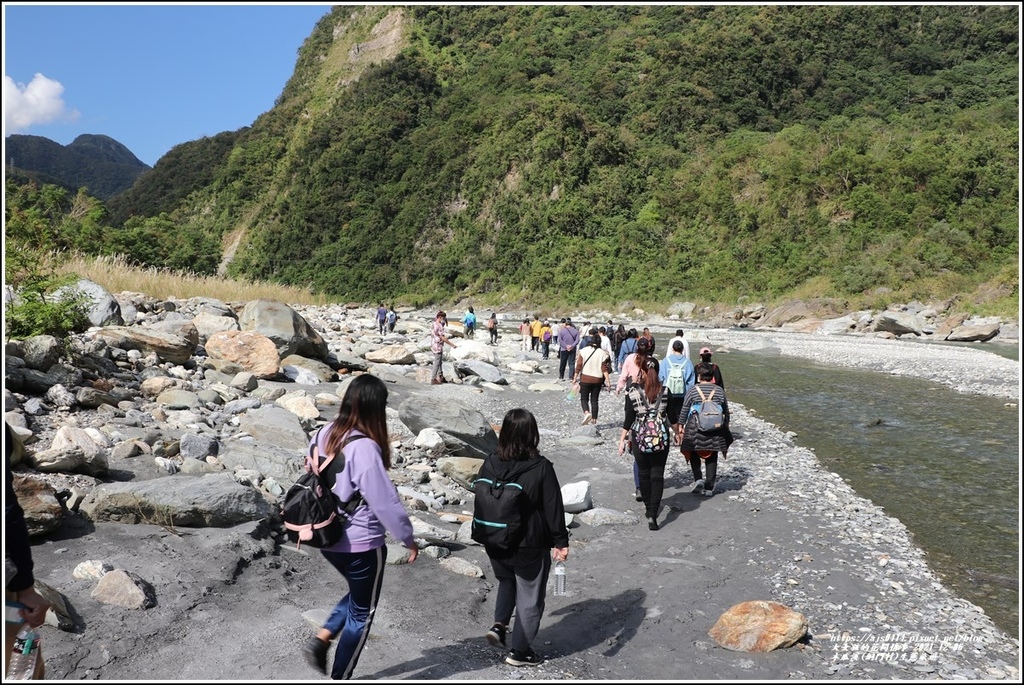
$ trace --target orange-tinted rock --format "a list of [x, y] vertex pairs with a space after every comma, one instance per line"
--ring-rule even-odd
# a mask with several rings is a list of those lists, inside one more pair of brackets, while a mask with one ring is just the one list
[[781, 604], [770, 601], [747, 601], [735, 605], [723, 614], [708, 633], [720, 646], [736, 651], [753, 652], [766, 652], [791, 646], [804, 637], [808, 629], [806, 618], [801, 614]]

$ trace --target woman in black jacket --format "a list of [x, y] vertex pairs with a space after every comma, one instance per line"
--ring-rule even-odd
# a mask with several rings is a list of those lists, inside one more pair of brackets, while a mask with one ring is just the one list
[[[718, 453], [722, 453], [722, 459], [726, 460], [729, 447], [734, 440], [730, 427], [730, 417], [728, 403], [724, 388], [714, 382], [715, 370], [710, 362], [702, 362], [696, 365], [697, 383], [689, 389], [685, 396], [680, 414], [680, 420], [684, 425], [680, 446], [680, 451], [690, 464], [694, 479], [693, 493], [709, 497], [713, 496], [717, 472]], [[705, 401], [718, 403], [722, 407], [723, 423], [719, 429], [706, 432], [699, 430], [697, 418], [697, 407]], [[702, 461], [706, 469], [706, 479], [701, 474]]]
[[[525, 409], [517, 408], [509, 411], [503, 419], [496, 453], [486, 457], [477, 479], [517, 483], [528, 498], [528, 505], [523, 513], [524, 532], [522, 538], [508, 550], [485, 544], [498, 584], [494, 613], [494, 624], [486, 634], [487, 640], [496, 647], [511, 647], [505, 662], [514, 666], [538, 665], [544, 661], [530, 646], [538, 631], [545, 605], [546, 588], [552, 557], [557, 561], [564, 561], [568, 554], [568, 537], [560, 486], [552, 463], [538, 452], [540, 436], [535, 417]], [[506, 645], [506, 635], [514, 610], [516, 619]]]

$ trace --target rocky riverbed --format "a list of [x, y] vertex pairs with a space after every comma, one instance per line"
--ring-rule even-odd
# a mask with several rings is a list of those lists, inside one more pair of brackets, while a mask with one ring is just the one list
[[[557, 382], [557, 361], [526, 353], [507, 335], [496, 348], [463, 339], [444, 373], [456, 383], [429, 386], [428, 312], [405, 312], [394, 335], [376, 336], [371, 309], [296, 307], [284, 334], [258, 308], [198, 300], [164, 305], [136, 298], [134, 323], [76, 340], [76, 361], [60, 360], [44, 340], [7, 345], [5, 411], [27, 443], [17, 485], [35, 532], [37, 575], [61, 603], [42, 639], [51, 679], [315, 679], [297, 650], [342, 591], [338, 576], [315, 552], [289, 545], [274, 522], [273, 504], [295, 474], [307, 434], [333, 416], [351, 373], [374, 372], [390, 384], [389, 430], [397, 453], [392, 474], [426, 549], [414, 565], [403, 564], [403, 548], [393, 545], [380, 607], [356, 677], [371, 679], [840, 679], [1019, 679], [1019, 643], [994, 626], [979, 608], [951, 594], [930, 570], [905, 527], [823, 468], [813, 454], [739, 405], [733, 405], [736, 442], [721, 470], [716, 497], [694, 497], [688, 467], [676, 453], [669, 461], [661, 531], [648, 531], [633, 493], [630, 463], [615, 452], [623, 400], [604, 394], [598, 425], [580, 426], [581, 408], [565, 401], [566, 384]], [[561, 482], [582, 493], [573, 519], [568, 597], [550, 597], [536, 648], [549, 660], [525, 672], [506, 665], [481, 637], [492, 619], [494, 582], [484, 551], [469, 540], [465, 521], [473, 500], [466, 486], [476, 460], [494, 443], [492, 427], [515, 405], [533, 410], [542, 429], [542, 451], [554, 462]], [[931, 378], [973, 392], [1019, 397], [1019, 365], [979, 350], [853, 336], [741, 331], [640, 319], [637, 324], [686, 328], [690, 340], [739, 349], [766, 344], [807, 359]], [[741, 600], [773, 600], [805, 615], [809, 633], [795, 646], [764, 654], [726, 651], [707, 635], [720, 615]], [[964, 363], [986, 372], [976, 386], [962, 387]]]

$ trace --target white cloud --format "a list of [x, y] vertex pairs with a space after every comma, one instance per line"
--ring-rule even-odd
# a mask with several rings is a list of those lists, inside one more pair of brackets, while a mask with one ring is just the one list
[[5, 74], [3, 90], [5, 134], [22, 133], [34, 125], [45, 124], [60, 120], [73, 121], [80, 115], [77, 110], [67, 110], [61, 96], [65, 87], [57, 81], [50, 79], [37, 72], [28, 86], [15, 82]]

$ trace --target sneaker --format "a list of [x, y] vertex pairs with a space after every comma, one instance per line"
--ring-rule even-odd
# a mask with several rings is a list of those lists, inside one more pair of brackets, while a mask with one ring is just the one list
[[485, 637], [491, 646], [502, 648], [506, 647], [506, 637], [507, 627], [499, 623], [495, 623], [487, 632]]
[[638, 503], [643, 501], [643, 497], [641, 492], [639, 488], [637, 488], [635, 492], [635, 499]]
[[703, 492], [703, 496], [706, 497], [712, 497], [714, 493], [713, 489], [704, 489]]
[[649, 517], [648, 522], [649, 530], [654, 531], [659, 530], [659, 526], [655, 517]]
[[328, 650], [330, 645], [322, 640], [315, 636], [308, 640], [303, 649], [303, 653], [309, 665], [323, 674], [327, 673], [326, 663]]
[[541, 664], [545, 660], [541, 656], [535, 653], [532, 649], [528, 649], [522, 652], [512, 649], [505, 660], [507, 664], [514, 666], [536, 666]]
[[704, 479], [698, 479], [694, 484], [691, 491], [695, 494], [699, 494], [703, 491], [705, 482]]
[[587, 425], [592, 422], [591, 421], [591, 414], [588, 412], [586, 412], [583, 417], [581, 425]]

